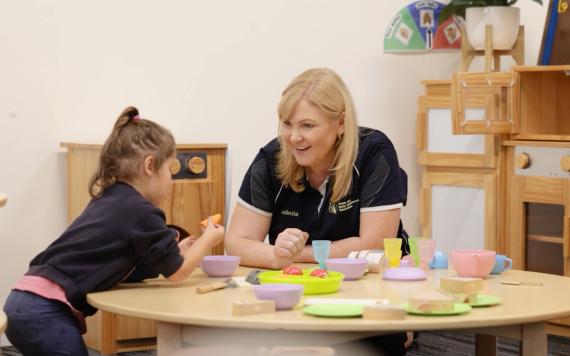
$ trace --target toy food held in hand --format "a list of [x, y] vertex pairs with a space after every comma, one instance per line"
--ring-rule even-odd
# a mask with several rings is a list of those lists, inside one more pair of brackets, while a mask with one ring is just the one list
[[[212, 219], [214, 224], [221, 224], [222, 222], [222, 217], [220, 213], [212, 215]], [[200, 222], [200, 225], [205, 228], [206, 227], [208, 222], [208, 218], [207, 218]]]
[[287, 266], [282, 270], [283, 274], [290, 275], [303, 275], [303, 274], [302, 270], [298, 267], [294, 266]]
[[328, 273], [326, 270], [322, 269], [314, 269], [310, 274], [310, 275], [315, 277], [324, 278], [328, 277]]

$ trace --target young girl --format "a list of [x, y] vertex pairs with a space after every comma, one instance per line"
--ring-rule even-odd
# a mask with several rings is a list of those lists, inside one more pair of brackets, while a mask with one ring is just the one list
[[140, 118], [137, 108], [129, 107], [122, 112], [101, 151], [98, 171], [91, 180], [89, 189], [92, 199], [80, 216], [73, 222], [61, 236], [31, 261], [28, 272], [19, 280], [7, 299], [4, 310], [8, 317], [7, 337], [13, 345], [25, 355], [89, 355], [81, 335], [85, 330], [84, 317], [94, 314], [96, 310], [85, 301], [88, 293], [110, 289], [131, 275], [136, 266], [142, 266], [175, 282], [184, 280], [198, 265], [202, 257], [224, 239], [224, 228], [209, 221], [201, 237], [195, 241], [189, 238], [178, 242], [178, 232], [166, 226], [164, 212], [157, 207], [170, 195], [172, 184], [170, 167], [175, 158], [175, 142], [171, 133], [156, 123]]

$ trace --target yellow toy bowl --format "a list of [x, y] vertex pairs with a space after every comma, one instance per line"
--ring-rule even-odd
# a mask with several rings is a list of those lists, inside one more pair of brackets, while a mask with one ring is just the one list
[[303, 275], [289, 275], [285, 274], [281, 271], [268, 271], [259, 273], [258, 277], [261, 284], [270, 283], [279, 283], [300, 284], [304, 286], [304, 295], [311, 295], [335, 293], [339, 288], [344, 277], [343, 273], [332, 271], [328, 271], [328, 276], [324, 278], [310, 276], [312, 269], [303, 269]]

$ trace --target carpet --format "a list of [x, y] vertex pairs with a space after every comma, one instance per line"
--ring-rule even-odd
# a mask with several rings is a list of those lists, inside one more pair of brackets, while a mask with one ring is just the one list
[[[466, 333], [446, 332], [421, 332], [419, 337], [409, 350], [406, 356], [469, 356], [475, 354], [474, 342], [475, 338], [473, 334]], [[548, 356], [563, 356], [570, 355], [570, 339], [558, 336], [548, 335]], [[519, 343], [515, 340], [500, 338], [497, 345], [498, 355], [504, 356], [519, 355]], [[122, 356], [156, 356], [156, 351], [143, 351], [139, 352], [129, 352], [116, 354]], [[2, 356], [22, 356], [14, 347], [2, 347]], [[89, 356], [101, 356], [97, 351], [90, 350]]]

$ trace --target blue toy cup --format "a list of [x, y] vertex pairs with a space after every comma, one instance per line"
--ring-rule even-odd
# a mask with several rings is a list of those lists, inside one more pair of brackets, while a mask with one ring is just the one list
[[441, 251], [436, 251], [432, 260], [430, 263], [430, 268], [433, 269], [448, 269], [448, 259], [445, 253]]
[[504, 271], [511, 269], [512, 265], [512, 260], [506, 256], [501, 254], [496, 254], [495, 260], [495, 264], [492, 271], [491, 270], [491, 274], [499, 274]]
[[329, 258], [330, 249], [331, 241], [329, 240], [312, 240], [312, 246], [313, 256], [319, 264], [319, 268], [326, 269], [325, 260]]

